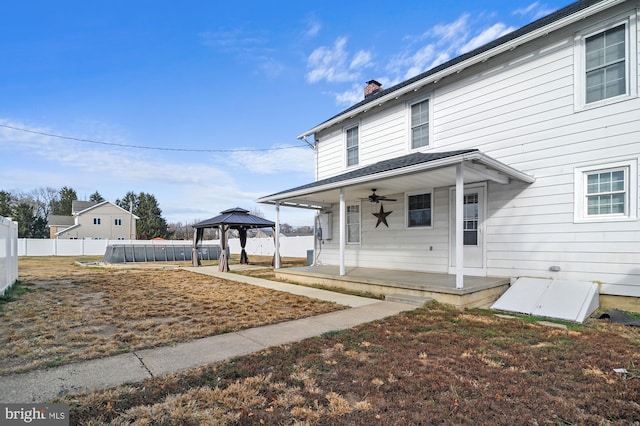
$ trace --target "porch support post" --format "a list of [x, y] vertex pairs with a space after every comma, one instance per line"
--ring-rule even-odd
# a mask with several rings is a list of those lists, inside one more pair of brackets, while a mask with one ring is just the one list
[[456, 248], [455, 252], [456, 266], [456, 288], [461, 289], [464, 287], [464, 242], [463, 238], [464, 210], [464, 186], [463, 165], [462, 161], [456, 165], [456, 192], [455, 207], [456, 211], [455, 218], [455, 244]]
[[274, 268], [277, 269], [281, 268], [280, 247], [280, 219], [279, 215], [280, 211], [280, 205], [279, 201], [276, 201], [275, 206], [276, 213], [275, 230], [275, 237], [274, 241], [275, 247], [274, 264]]
[[344, 188], [341, 186], [340, 190], [339, 211], [340, 209], [339, 227], [339, 257], [340, 267], [339, 276], [346, 276], [345, 265], [345, 256], [346, 224], [346, 206], [345, 201]]

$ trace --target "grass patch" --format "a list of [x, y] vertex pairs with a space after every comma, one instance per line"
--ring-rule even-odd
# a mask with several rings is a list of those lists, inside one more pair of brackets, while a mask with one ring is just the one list
[[345, 308], [340, 305], [189, 272], [179, 267], [171, 269], [159, 269], [147, 264], [132, 264], [116, 268], [98, 268], [82, 266], [76, 262], [95, 262], [97, 258], [57, 257], [20, 257], [19, 262], [19, 283], [8, 292], [0, 303], [4, 318], [0, 323], [0, 375], [4, 375], [139, 350], [164, 345], [168, 345], [214, 335], [311, 316]]
[[[275, 348], [183, 373], [148, 380], [144, 382], [84, 395], [70, 395], [57, 401], [70, 403], [72, 424], [205, 424], [215, 417], [218, 424], [446, 424], [636, 424], [640, 416], [640, 379], [636, 379], [640, 357], [635, 345], [640, 339], [640, 329], [590, 321], [579, 331], [542, 327], [523, 319], [501, 319], [492, 312], [451, 309], [446, 305], [435, 304], [344, 331], [326, 333], [322, 336]], [[626, 376], [616, 373], [613, 368], [628, 366]]]
[[17, 280], [0, 298], [0, 310], [2, 309], [2, 305], [19, 299], [24, 295], [33, 291], [33, 285]]

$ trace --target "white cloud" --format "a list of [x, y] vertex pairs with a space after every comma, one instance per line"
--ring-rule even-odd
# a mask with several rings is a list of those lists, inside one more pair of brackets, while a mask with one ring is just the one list
[[269, 151], [253, 151], [232, 153], [230, 159], [233, 163], [246, 169], [250, 172], [258, 174], [272, 174], [285, 172], [290, 173], [311, 173], [314, 169], [314, 152], [310, 147], [304, 146], [297, 148], [276, 149]]
[[[385, 63], [384, 69], [385, 75], [376, 70], [371, 51], [361, 50], [352, 55], [347, 48], [347, 37], [343, 36], [337, 39], [332, 47], [322, 46], [313, 51], [308, 58], [308, 66], [307, 81], [311, 83], [324, 82], [341, 84], [348, 83], [350, 87], [340, 90], [328, 90], [324, 93], [334, 95], [337, 105], [352, 105], [363, 99], [363, 69], [372, 68], [379, 82], [383, 79], [389, 83], [386, 87], [415, 76], [444, 63], [459, 55], [463, 54], [486, 44], [516, 29], [517, 28], [500, 21], [495, 13], [481, 13], [477, 14], [463, 13], [449, 22], [442, 22], [416, 36], [408, 35], [403, 38], [404, 47], [388, 59], [376, 57], [376, 63]], [[521, 15], [538, 15], [542, 10], [546, 13], [550, 12], [546, 6], [537, 1], [513, 13]]]
[[529, 18], [535, 20], [547, 15], [555, 11], [555, 9], [537, 1], [523, 8], [517, 9], [513, 11], [513, 14]]
[[318, 35], [321, 29], [322, 29], [322, 25], [320, 22], [313, 18], [308, 18], [306, 21], [306, 25], [307, 27], [305, 32], [305, 36], [308, 38], [312, 38]]
[[349, 106], [357, 103], [364, 99], [364, 87], [360, 85], [354, 84], [350, 90], [346, 90], [342, 92], [334, 94], [336, 99], [336, 103], [339, 105]]
[[213, 31], [202, 31], [198, 35], [203, 45], [217, 48], [223, 51], [236, 52], [241, 52], [252, 51], [258, 49], [264, 49], [268, 42], [268, 38], [260, 33], [248, 32], [241, 28], [226, 28]]
[[484, 30], [479, 34], [471, 39], [464, 45], [459, 49], [459, 53], [465, 53], [492, 41], [502, 36], [515, 30], [515, 27], [508, 27], [502, 23], [497, 23]]
[[512, 14], [524, 16], [528, 15], [539, 6], [539, 2], [535, 2], [523, 8], [522, 8], [514, 10]]
[[356, 70], [372, 66], [371, 61], [372, 56], [370, 52], [361, 50], [356, 53], [350, 64], [349, 69]]
[[316, 49], [308, 56], [307, 66], [309, 70], [307, 74], [307, 82], [314, 83], [324, 80], [331, 83], [349, 82], [360, 79], [360, 70], [371, 65], [371, 56], [369, 52], [363, 50], [359, 51], [350, 59], [350, 54], [346, 51], [347, 37], [342, 36], [338, 38], [332, 47], [327, 47], [323, 46]]
[[469, 14], [465, 13], [453, 22], [446, 24], [438, 24], [430, 31], [426, 33], [432, 37], [436, 38], [439, 45], [455, 43], [459, 40], [467, 37], [469, 22]]
[[257, 72], [261, 75], [265, 76], [270, 79], [274, 79], [280, 75], [285, 70], [285, 66], [279, 61], [272, 57], [261, 57], [259, 61]]
[[[113, 202], [130, 191], [151, 193], [157, 198], [164, 217], [170, 222], [187, 221], [195, 219], [205, 219], [217, 215], [220, 211], [237, 206], [248, 208], [254, 207], [256, 199], [269, 193], [292, 186], [291, 171], [312, 174], [313, 170], [313, 150], [305, 147], [264, 152], [246, 152], [221, 155], [186, 153], [169, 153], [117, 147], [106, 147], [13, 130], [0, 127], [0, 172], [1, 190], [27, 191], [47, 186], [56, 187], [69, 186], [75, 190], [81, 199], [87, 199], [96, 189], [108, 200]], [[264, 193], [256, 191], [250, 180], [260, 173], [271, 173], [276, 177], [261, 187], [268, 188]], [[0, 123], [36, 131], [35, 127], [0, 119]], [[119, 140], [118, 135], [102, 134], [100, 140]], [[54, 134], [62, 132], [39, 127], [37, 131]], [[285, 178], [281, 180], [277, 173], [281, 173]], [[94, 136], [86, 139], [99, 139]]]

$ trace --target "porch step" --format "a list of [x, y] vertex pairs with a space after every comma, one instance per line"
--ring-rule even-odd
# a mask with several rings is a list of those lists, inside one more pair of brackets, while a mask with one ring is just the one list
[[433, 302], [432, 298], [425, 297], [405, 294], [385, 294], [385, 300], [388, 301], [400, 303], [408, 304], [416, 306], [422, 306], [429, 303]]

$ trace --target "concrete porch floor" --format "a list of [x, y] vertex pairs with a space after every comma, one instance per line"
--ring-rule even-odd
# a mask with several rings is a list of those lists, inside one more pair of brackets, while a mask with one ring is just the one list
[[424, 297], [463, 308], [478, 307], [488, 307], [508, 289], [510, 284], [510, 278], [500, 277], [488, 277], [464, 276], [464, 288], [458, 290], [455, 285], [455, 275], [434, 273], [371, 268], [347, 267], [345, 276], [339, 276], [339, 267], [335, 265], [312, 265], [314, 266], [283, 268], [275, 270], [276, 278], [304, 284], [325, 286], [373, 294], [377, 296], [398, 295], [404, 295]]

